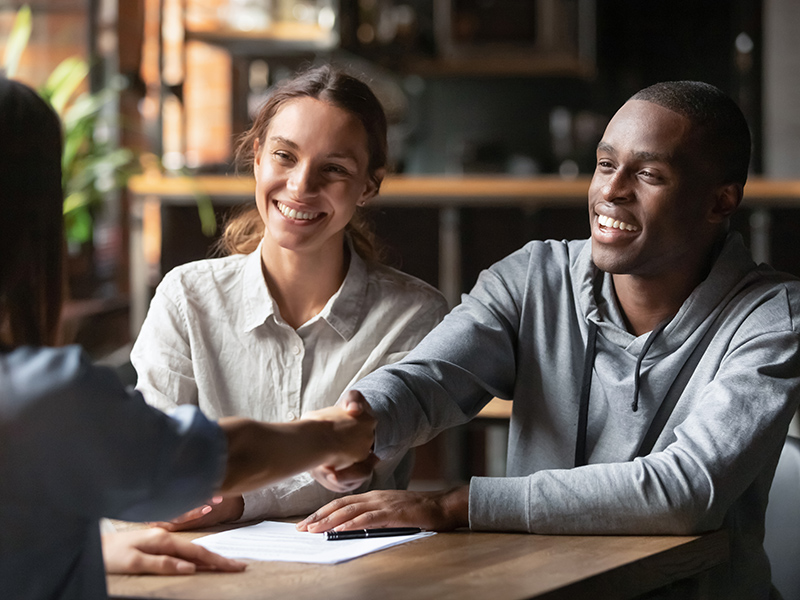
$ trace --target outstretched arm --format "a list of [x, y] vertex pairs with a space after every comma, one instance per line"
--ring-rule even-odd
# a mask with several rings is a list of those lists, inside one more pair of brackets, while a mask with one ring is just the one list
[[322, 464], [328, 465], [334, 469], [344, 469], [367, 458], [373, 443], [375, 421], [363, 399], [352, 397], [341, 406], [331, 407], [310, 413], [299, 422], [272, 424], [234, 417], [226, 418], [219, 421], [228, 441], [228, 457], [226, 474], [219, 491], [224, 495], [233, 495], [271, 483]]

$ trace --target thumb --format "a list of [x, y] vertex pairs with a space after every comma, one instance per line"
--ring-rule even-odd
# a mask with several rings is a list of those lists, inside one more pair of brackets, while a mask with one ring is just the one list
[[346, 393], [343, 403], [343, 408], [348, 415], [353, 416], [358, 416], [363, 413], [368, 412], [369, 408], [367, 403], [363, 396], [359, 391], [351, 390]]

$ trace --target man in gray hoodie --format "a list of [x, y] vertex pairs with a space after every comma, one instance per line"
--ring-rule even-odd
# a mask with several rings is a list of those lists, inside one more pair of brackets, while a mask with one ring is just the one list
[[[590, 240], [532, 242], [482, 273], [474, 289], [406, 359], [364, 378], [355, 388], [368, 400], [378, 420], [375, 453], [384, 460], [474, 417], [493, 396], [513, 401], [506, 478], [474, 477], [468, 486], [425, 494], [397, 491], [371, 492], [334, 501], [298, 525], [309, 530], [407, 525], [443, 530], [467, 525], [474, 530], [517, 531], [545, 534], [692, 534], [723, 528], [729, 531], [731, 560], [726, 571], [712, 581], [714, 598], [768, 598], [771, 591], [769, 564], [762, 545], [768, 491], [785, 436], [800, 397], [800, 280], [754, 263], [739, 234], [728, 232], [729, 218], [742, 199], [750, 155], [750, 136], [744, 117], [733, 101], [715, 87], [697, 82], [672, 82], [653, 85], [634, 95], [612, 118], [598, 147], [596, 168], [589, 191]], [[350, 474], [319, 470], [318, 479], [345, 487], [358, 481]]]

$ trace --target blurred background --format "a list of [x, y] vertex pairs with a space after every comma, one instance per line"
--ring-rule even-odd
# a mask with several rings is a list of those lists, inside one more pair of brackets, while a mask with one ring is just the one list
[[[247, 129], [271, 85], [309, 64], [332, 61], [366, 78], [383, 103], [389, 119], [391, 173], [370, 215], [391, 264], [439, 287], [453, 306], [474, 283], [480, 271], [532, 239], [587, 237], [586, 192], [594, 164], [594, 149], [610, 117], [635, 91], [661, 80], [692, 79], [710, 82], [733, 96], [745, 114], [754, 137], [753, 159], [744, 205], [733, 221], [758, 259], [800, 276], [800, 35], [800, 4], [793, 0], [732, 0], [724, 3], [675, 0], [141, 0], [0, 0], [0, 45], [5, 73], [40, 89], [61, 113], [65, 128], [65, 214], [67, 219], [69, 300], [64, 313], [64, 343], [80, 342], [99, 361], [124, 366], [156, 284], [171, 267], [206, 257], [227, 215], [252, 200], [253, 181], [237, 174], [231, 159], [235, 137]], [[419, 449], [413, 484], [417, 488], [504, 473], [508, 402], [498, 410]]]
[[[390, 122], [390, 156], [393, 172], [371, 216], [393, 264], [440, 287], [453, 305], [471, 287], [480, 271], [531, 239], [586, 237], [585, 193], [594, 164], [594, 149], [609, 118], [632, 93], [656, 81], [699, 79], [721, 87], [738, 102], [752, 127], [754, 151], [745, 203], [734, 222], [759, 259], [800, 275], [798, 244], [800, 189], [800, 4], [793, 0], [734, 0], [723, 2], [671, 0], [149, 0], [0, 0], [0, 47], [19, 56], [13, 76], [48, 92], [62, 107], [70, 147], [75, 151], [67, 182], [70, 301], [65, 312], [65, 341], [83, 343], [96, 359], [124, 357], [161, 275], [179, 263], [205, 257], [228, 212], [252, 200], [252, 181], [237, 176], [231, 161], [234, 138], [246, 129], [271, 85], [308, 64], [330, 60], [366, 77], [385, 106]], [[69, 57], [78, 57], [79, 66], [59, 67]], [[26, 17], [31, 35], [19, 41]]]

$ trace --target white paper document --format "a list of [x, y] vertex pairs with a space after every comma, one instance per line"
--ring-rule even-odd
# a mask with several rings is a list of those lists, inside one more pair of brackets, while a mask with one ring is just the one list
[[258, 524], [209, 535], [195, 540], [193, 542], [228, 558], [251, 559], [265, 561], [279, 561], [334, 564], [350, 560], [386, 548], [432, 535], [436, 532], [422, 532], [417, 534], [366, 539], [327, 541], [324, 534], [315, 534], [297, 531], [293, 523], [265, 521]]

